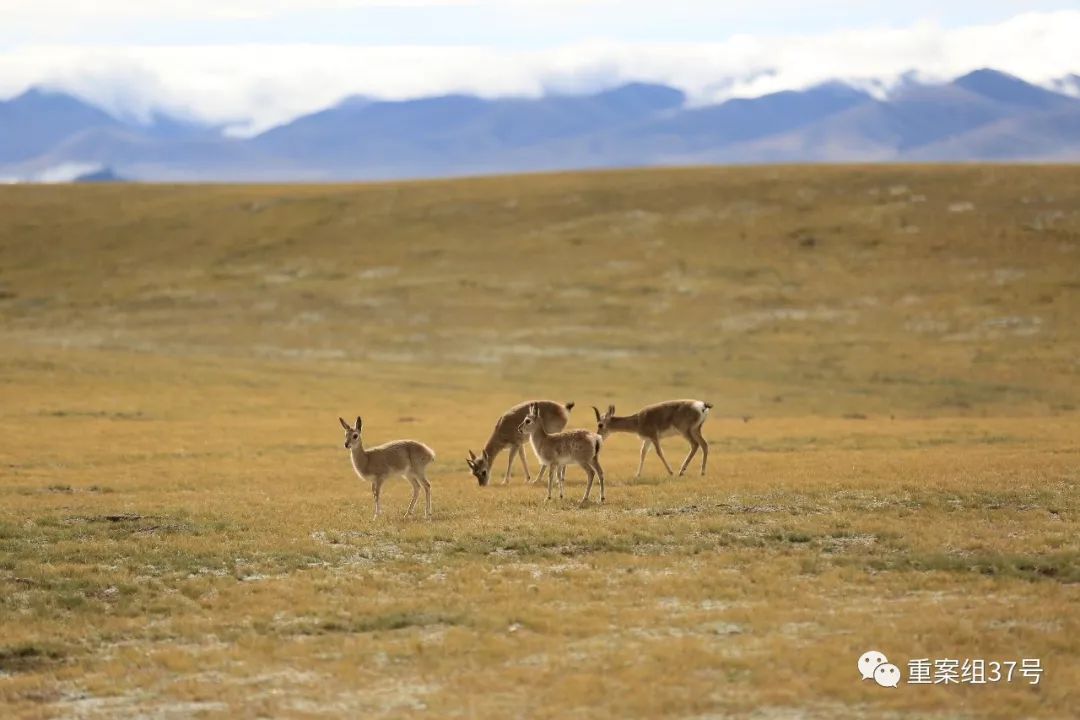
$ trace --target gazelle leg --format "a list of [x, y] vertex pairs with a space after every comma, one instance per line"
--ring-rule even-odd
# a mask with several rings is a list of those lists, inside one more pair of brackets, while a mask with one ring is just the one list
[[602, 503], [606, 501], [605, 490], [605, 479], [603, 470], [599, 462], [598, 458], [593, 458], [593, 466], [599, 478], [600, 494], [600, 502]]
[[557, 467], [553, 464], [548, 464], [546, 467], [548, 468], [547, 501], [552, 499], [553, 486], [557, 473]]
[[645, 459], [648, 449], [649, 445], [651, 441], [648, 439], [644, 439], [641, 447], [639, 467], [635, 476], [635, 478], [640, 478], [642, 472]]
[[518, 451], [522, 466], [524, 470], [526, 480], [524, 481], [530, 484], [532, 480], [531, 473], [528, 466], [525, 449], [523, 445], [518, 447]]
[[688, 431], [684, 436], [689, 443], [691, 448], [680, 468], [679, 476], [683, 475], [688, 465], [698, 450], [698, 443], [692, 431]]
[[381, 486], [383, 481], [383, 477], [378, 477], [372, 482], [375, 507], [373, 519], [377, 519], [381, 512], [380, 500]]
[[407, 518], [412, 512], [419, 496], [420, 484], [417, 478], [413, 474], [408, 474], [405, 476], [412, 486], [412, 497], [404, 516]]
[[418, 475], [419, 482], [423, 488], [425, 495], [426, 517], [430, 518], [432, 513], [431, 504], [431, 491], [430, 493], [431, 486], [429, 481], [426, 477], [426, 472], [422, 470]]
[[669, 475], [672, 475], [673, 473], [665, 458], [658, 437], [652, 439], [656, 452], [658, 456], [661, 460], [663, 464]]
[[701, 475], [705, 475], [709, 449], [709, 444], [707, 440], [705, 440], [701, 431], [701, 427], [700, 425], [693, 430], [702, 452], [703, 458], [702, 456]]
[[508, 484], [510, 479], [512, 466], [516, 453], [521, 449], [520, 445], [516, 447], [512, 446], [509, 452], [508, 461], [506, 472], [504, 477], [503, 484]]
[[560, 499], [564, 498], [565, 477], [566, 469], [566, 465], [559, 465], [558, 471], [559, 477], [559, 487]]
[[587, 504], [591, 491], [594, 479], [595, 473], [591, 465], [586, 463], [581, 463], [581, 465], [585, 470], [587, 474], [587, 484], [585, 494], [581, 501], [581, 506]]

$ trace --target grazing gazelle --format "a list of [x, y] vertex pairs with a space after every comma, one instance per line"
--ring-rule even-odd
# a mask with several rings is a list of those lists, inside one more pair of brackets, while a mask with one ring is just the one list
[[558, 476], [560, 498], [563, 497], [565, 465], [571, 462], [576, 462], [585, 470], [588, 476], [586, 491], [581, 503], [584, 504], [588, 501], [595, 476], [599, 477], [601, 503], [605, 501], [605, 491], [604, 474], [599, 462], [598, 457], [603, 441], [600, 435], [582, 429], [551, 433], [546, 430], [540, 416], [538, 406], [534, 403], [529, 406], [527, 413], [519, 427], [520, 435], [530, 437], [539, 458], [548, 468], [548, 488], [547, 499], [550, 501], [554, 479]]
[[412, 440], [401, 440], [389, 442], [369, 449], [363, 447], [361, 436], [362, 419], [357, 417], [355, 428], [339, 417], [340, 422], [346, 433], [344, 447], [349, 450], [353, 467], [361, 479], [370, 481], [375, 505], [374, 519], [380, 515], [380, 488], [389, 475], [402, 475], [412, 484], [413, 496], [404, 517], [410, 516], [417, 501], [420, 488], [424, 489], [427, 517], [431, 516], [431, 502], [430, 485], [425, 473], [426, 468], [436, 457], [431, 448], [420, 442]]
[[[541, 400], [525, 402], [514, 406], [504, 413], [497, 421], [494, 429], [479, 458], [469, 449], [470, 458], [465, 461], [481, 486], [488, 485], [494, 459], [504, 449], [510, 447], [507, 468], [503, 483], [508, 484], [515, 455], [520, 455], [527, 482], [532, 481], [523, 445], [525, 440], [518, 432], [518, 428], [526, 416], [529, 406], [534, 404], [538, 407], [539, 417], [548, 433], [561, 431], [567, 424], [574, 402], [568, 402], [564, 405], [551, 401]], [[541, 478], [545, 469], [542, 465], [537, 476], [537, 481]]]
[[638, 470], [635, 477], [640, 477], [650, 443], [670, 475], [672, 471], [663, 454], [660, 444], [660, 437], [678, 434], [683, 436], [690, 444], [691, 448], [680, 469], [680, 476], [684, 473], [689, 463], [700, 447], [702, 454], [701, 474], [705, 475], [709, 445], [700, 431], [713, 404], [698, 400], [673, 400], [644, 407], [635, 414], [624, 417], [616, 417], [614, 405], [610, 405], [604, 415], [594, 406], [597, 422], [597, 433], [606, 438], [611, 432], [633, 432], [643, 439]]

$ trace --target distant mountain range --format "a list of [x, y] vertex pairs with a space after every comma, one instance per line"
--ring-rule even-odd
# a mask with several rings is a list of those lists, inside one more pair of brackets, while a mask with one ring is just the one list
[[121, 119], [70, 95], [34, 89], [0, 104], [0, 177], [12, 180], [61, 180], [87, 176], [157, 181], [309, 181], [421, 177], [611, 167], [730, 163], [935, 161], [1080, 162], [1080, 76], [1063, 77], [1047, 89], [986, 68], [937, 86], [908, 82], [883, 99], [839, 82], [702, 107], [689, 105], [681, 90], [659, 85], [634, 83], [590, 95], [489, 99], [459, 95], [386, 102], [357, 96], [247, 139], [226, 137], [220, 128], [158, 115], [143, 124]]

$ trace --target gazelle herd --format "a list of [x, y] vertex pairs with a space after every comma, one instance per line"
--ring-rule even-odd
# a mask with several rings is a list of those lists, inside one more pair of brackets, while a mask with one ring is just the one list
[[[669, 475], [674, 474], [663, 453], [660, 443], [662, 437], [681, 435], [691, 447], [679, 470], [681, 477], [697, 452], [702, 451], [701, 475], [706, 473], [709, 445], [700, 431], [713, 405], [700, 400], [675, 400], [650, 405], [629, 416], [615, 416], [615, 405], [609, 405], [605, 414], [593, 406], [597, 424], [595, 432], [583, 429], [565, 430], [574, 404], [535, 399], [510, 408], [497, 419], [494, 430], [478, 456], [470, 449], [465, 463], [482, 487], [489, 483], [494, 461], [501, 451], [510, 449], [503, 484], [509, 483], [515, 457], [519, 457], [528, 484], [533, 482], [523, 445], [530, 444], [540, 463], [536, 481], [548, 472], [547, 499], [551, 499], [555, 482], [562, 499], [566, 466], [572, 463], [581, 466], [587, 474], [587, 483], [582, 505], [588, 502], [595, 478], [599, 480], [600, 502], [605, 502], [605, 475], [598, 459], [605, 440], [612, 432], [635, 433], [642, 441], [639, 466], [635, 477], [640, 477], [649, 448], [653, 447]], [[426, 515], [431, 516], [430, 484], [424, 470], [436, 457], [430, 447], [416, 440], [400, 440], [365, 449], [361, 437], [362, 419], [358, 416], [354, 427], [338, 418], [345, 431], [345, 448], [349, 450], [353, 468], [360, 478], [371, 483], [376, 519], [380, 513], [380, 493], [383, 482], [391, 475], [402, 475], [413, 485], [413, 495], [405, 516], [412, 514], [421, 488], [425, 492]]]
[[[489, 439], [478, 457], [470, 450], [470, 457], [466, 462], [481, 486], [488, 484], [493, 459], [504, 449], [510, 449], [507, 467], [503, 481], [504, 485], [509, 482], [514, 457], [519, 453], [527, 482], [532, 482], [523, 446], [530, 438], [520, 432], [520, 427], [532, 405], [536, 407], [542, 427], [549, 433], [557, 433], [565, 427], [569, 420], [570, 413], [574, 406], [574, 402], [569, 402], [564, 405], [554, 402], [541, 400], [521, 403], [511, 408], [500, 416]], [[541, 466], [536, 480], [541, 479], [545, 467], [541, 459]]]

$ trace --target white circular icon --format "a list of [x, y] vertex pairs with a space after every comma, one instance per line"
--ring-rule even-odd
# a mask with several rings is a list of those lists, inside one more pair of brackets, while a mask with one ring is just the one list
[[894, 664], [884, 663], [877, 666], [874, 672], [873, 676], [877, 684], [883, 687], [897, 687], [900, 681], [901, 674], [899, 668]]
[[877, 667], [888, 662], [886, 656], [882, 653], [878, 651], [866, 651], [859, 659], [858, 664], [859, 670], [863, 680], [874, 678], [874, 673]]

